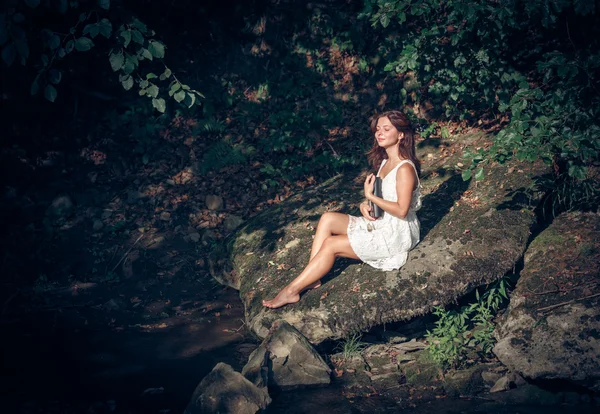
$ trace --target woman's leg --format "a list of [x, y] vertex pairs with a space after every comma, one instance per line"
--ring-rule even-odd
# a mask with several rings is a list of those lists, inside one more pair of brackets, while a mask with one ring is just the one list
[[310, 259], [311, 260], [316, 256], [325, 240], [329, 237], [335, 235], [343, 235], [347, 234], [347, 229], [349, 221], [348, 215], [340, 213], [330, 212], [326, 212], [321, 217], [319, 221], [312, 245]]
[[[330, 212], [325, 212], [321, 217], [319, 221], [315, 235], [313, 240], [309, 262], [315, 257], [326, 239], [334, 235], [346, 235], [349, 219], [348, 215], [340, 213]], [[319, 280], [307, 286], [306, 289], [313, 289], [321, 286], [321, 283]]]
[[351, 247], [347, 235], [328, 236], [321, 244], [321, 247], [317, 254], [309, 263], [299, 276], [295, 278], [292, 282], [282, 289], [274, 299], [268, 300], [263, 300], [263, 306], [271, 308], [277, 308], [290, 303], [294, 303], [298, 301], [300, 292], [310, 285], [322, 278], [333, 266], [336, 256], [358, 259]]

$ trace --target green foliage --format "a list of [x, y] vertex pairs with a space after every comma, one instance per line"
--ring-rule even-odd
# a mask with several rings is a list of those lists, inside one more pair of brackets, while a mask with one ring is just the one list
[[493, 330], [494, 330], [493, 317], [505, 299], [508, 299], [506, 288], [507, 284], [504, 278], [488, 287], [481, 297], [477, 289], [476, 294], [476, 301], [457, 310], [451, 310], [447, 311], [440, 307], [436, 307], [433, 312], [438, 318], [432, 331], [428, 331], [426, 336], [429, 343], [428, 352], [433, 360], [443, 368], [457, 367], [464, 363], [469, 353], [475, 352], [483, 356], [489, 355], [494, 345]]
[[200, 172], [204, 174], [211, 170], [218, 170], [224, 167], [235, 164], [240, 164], [246, 162], [247, 158], [239, 145], [233, 145], [226, 140], [220, 140], [213, 143], [204, 154], [199, 167]]
[[338, 343], [334, 349], [337, 352], [341, 352], [344, 359], [349, 359], [359, 354], [367, 345], [367, 344], [360, 341], [361, 337], [360, 333], [354, 333], [343, 340], [342, 342]]
[[533, 190], [545, 193], [547, 196], [543, 202], [542, 207], [542, 211], [546, 217], [550, 215], [556, 217], [559, 213], [577, 210], [587, 210], [595, 208], [600, 204], [600, 181], [593, 179], [580, 180], [570, 177], [568, 174], [564, 173], [556, 177], [541, 177], [536, 183]]
[[[496, 2], [463, 0], [448, 2], [429, 0], [367, 0], [361, 16], [387, 34], [385, 50], [388, 61], [384, 69], [415, 77], [423, 87], [417, 90], [416, 101], [429, 101], [442, 109], [447, 117], [473, 120], [484, 114], [508, 113], [510, 123], [498, 134], [492, 147], [472, 154], [472, 163], [463, 173], [464, 180], [484, 178], [483, 167], [490, 162], [503, 162], [513, 158], [530, 161], [542, 160], [560, 167], [569, 177], [581, 181], [588, 179], [588, 167], [600, 158], [600, 86], [597, 78], [600, 67], [599, 37], [599, 11], [593, 1], [538, 0], [534, 2], [518, 0]], [[575, 34], [588, 43], [572, 41]], [[566, 26], [566, 36], [561, 38], [559, 32]]]
[[[55, 86], [61, 82], [63, 71], [57, 69], [57, 62], [76, 52], [87, 52], [96, 47], [96, 42], [109, 49], [108, 58], [111, 69], [119, 75], [119, 81], [125, 90], [130, 90], [137, 83], [139, 95], [148, 97], [155, 109], [162, 113], [166, 111], [166, 100], [161, 95], [172, 97], [176, 102], [192, 107], [203, 95], [180, 81], [164, 63], [166, 45], [154, 38], [155, 33], [136, 17], [120, 23], [121, 13], [114, 17], [109, 14], [110, 0], [97, 0], [97, 8], [88, 2], [70, 1], [46, 2], [40, 6], [40, 1], [30, 0], [23, 1], [11, 0], [6, 12], [0, 13], [0, 42], [2, 60], [9, 69], [17, 61], [23, 66], [36, 68], [36, 74], [30, 88], [31, 95], [35, 95], [43, 88], [46, 100], [54, 102], [59, 94]], [[39, 34], [28, 24], [28, 20], [35, 20], [40, 14], [51, 15], [53, 9], [66, 17], [59, 19], [48, 19], [48, 24], [53, 28], [43, 28]], [[161, 65], [162, 74], [157, 75], [152, 72], [150, 67], [142, 69], [140, 64], [143, 60], [157, 62]], [[39, 35], [42, 42], [41, 50], [34, 44], [35, 58], [38, 62], [30, 62], [30, 42], [36, 41]], [[71, 21], [72, 25], [69, 29], [63, 26], [63, 21]], [[118, 26], [117, 30], [113, 31], [113, 26]]]

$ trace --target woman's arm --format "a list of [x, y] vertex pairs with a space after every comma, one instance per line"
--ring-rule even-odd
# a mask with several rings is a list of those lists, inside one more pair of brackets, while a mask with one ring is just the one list
[[409, 163], [407, 163], [398, 168], [396, 179], [397, 202], [389, 201], [376, 196], [371, 192], [365, 193], [367, 199], [383, 209], [383, 210], [392, 215], [403, 219], [407, 216], [411, 202], [412, 194], [416, 180], [414, 169]]

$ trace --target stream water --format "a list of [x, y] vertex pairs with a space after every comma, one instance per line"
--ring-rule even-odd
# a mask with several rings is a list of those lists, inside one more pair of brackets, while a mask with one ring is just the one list
[[[217, 362], [225, 362], [240, 371], [256, 343], [241, 335], [243, 311], [237, 292], [230, 289], [201, 289], [190, 298], [180, 297], [170, 317], [150, 318], [150, 310], [165, 312], [157, 305], [167, 300], [148, 301], [145, 312], [132, 312], [131, 300], [121, 309], [106, 310], [106, 306], [76, 307], [77, 303], [84, 303], [90, 297], [77, 298], [72, 307], [52, 308], [2, 322], [2, 355], [3, 361], [0, 412], [26, 414], [56, 413], [65, 414], [78, 413], [99, 414], [103, 413], [152, 414], [182, 413], [194, 389]], [[592, 406], [512, 406], [483, 399], [462, 399], [433, 401], [407, 409], [403, 402], [381, 396], [347, 398], [342, 387], [334, 382], [329, 388], [299, 390], [275, 395], [266, 413], [370, 413], [374, 412], [447, 413], [505, 413], [540, 414], [593, 413]], [[176, 285], [173, 289], [189, 293], [189, 286]], [[108, 299], [96, 292], [94, 298]]]

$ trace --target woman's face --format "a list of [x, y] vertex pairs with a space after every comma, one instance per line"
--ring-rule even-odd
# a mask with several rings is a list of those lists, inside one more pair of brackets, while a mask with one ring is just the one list
[[387, 117], [382, 117], [378, 119], [375, 133], [375, 137], [380, 147], [388, 148], [389, 147], [398, 144], [400, 137], [400, 133]]

